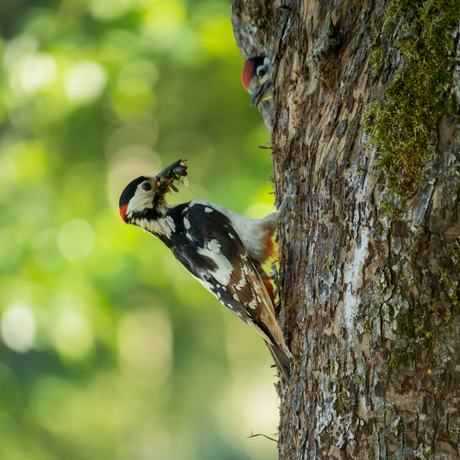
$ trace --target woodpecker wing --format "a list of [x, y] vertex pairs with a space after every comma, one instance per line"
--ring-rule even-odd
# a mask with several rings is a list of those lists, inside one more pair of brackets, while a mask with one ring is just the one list
[[264, 339], [268, 344], [277, 345], [285, 342], [282, 333], [276, 321], [275, 314], [270, 296], [259, 273], [262, 269], [259, 263], [249, 257], [239, 236], [233, 228], [228, 217], [216, 209], [202, 204], [191, 204], [182, 211], [184, 220], [185, 238], [178, 244], [174, 244], [171, 248], [176, 257], [189, 272], [215, 296], [221, 303], [254, 328]]
[[[279, 369], [289, 382], [289, 371], [291, 354], [284, 341], [283, 334], [277, 323], [271, 296], [268, 290], [271, 286], [259, 262], [248, 253], [236, 229], [241, 227], [238, 231], [256, 235], [257, 231], [267, 232], [267, 223], [263, 221], [256, 225], [248, 225], [247, 219], [223, 208], [201, 200], [195, 200], [181, 205], [163, 207], [161, 212], [154, 208], [148, 208], [132, 218], [130, 222], [148, 231], [165, 243], [184, 267], [224, 305], [252, 327], [261, 335], [268, 347]], [[252, 238], [248, 237], [248, 245]], [[259, 252], [255, 251], [256, 257]]]
[[[247, 255], [243, 255], [239, 263], [235, 263], [230, 285], [226, 289], [229, 295], [221, 297], [212, 290], [211, 292], [218, 297], [222, 304], [226, 306], [239, 316], [261, 335], [270, 351], [275, 362], [278, 368], [284, 375], [287, 381], [290, 382], [290, 370], [291, 354], [284, 341], [284, 337], [281, 330], [278, 325], [273, 307], [272, 299], [266, 287], [266, 281], [262, 280], [261, 273], [267, 276], [258, 262], [250, 259]], [[248, 318], [239, 315], [237, 311], [241, 311], [241, 305], [243, 305], [243, 312]]]
[[188, 271], [225, 306], [253, 328], [262, 336], [272, 355], [278, 368], [289, 383], [290, 380], [290, 369], [291, 353], [285, 344], [283, 335], [276, 320], [272, 299], [261, 276], [264, 272], [259, 262], [248, 255], [238, 234], [234, 229], [228, 217], [210, 204], [191, 203], [182, 210], [184, 232], [180, 237], [178, 233], [173, 234], [170, 246], [175, 256]]

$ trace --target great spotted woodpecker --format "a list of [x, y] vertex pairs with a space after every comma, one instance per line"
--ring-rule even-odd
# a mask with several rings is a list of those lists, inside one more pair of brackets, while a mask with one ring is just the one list
[[265, 261], [273, 254], [274, 248], [272, 238], [276, 229], [282, 210], [272, 213], [261, 219], [255, 220], [239, 215], [224, 207], [199, 199], [177, 205], [168, 205], [164, 196], [172, 189], [177, 192], [177, 188], [173, 184], [174, 180], [186, 181], [187, 167], [185, 160], [178, 160], [155, 177], [141, 176], [134, 180], [125, 188], [120, 197], [119, 204], [121, 217], [126, 223], [135, 225], [147, 231], [165, 243], [184, 267], [188, 271], [225, 306], [253, 328], [261, 335], [268, 347], [280, 371], [289, 382], [291, 354], [285, 343], [283, 334], [277, 322], [274, 307], [274, 295], [270, 277], [265, 273], [261, 265]]
[[272, 79], [273, 69], [272, 64], [269, 58], [257, 56], [259, 57], [253, 57], [245, 61], [241, 77], [244, 88], [251, 94], [251, 105], [258, 105], [260, 101], [267, 100], [272, 97], [273, 89], [273, 83]]

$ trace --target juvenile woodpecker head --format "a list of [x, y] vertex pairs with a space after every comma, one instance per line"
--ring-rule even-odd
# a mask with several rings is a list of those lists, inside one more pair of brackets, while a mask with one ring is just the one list
[[174, 180], [178, 180], [187, 185], [187, 169], [186, 160], [181, 159], [169, 166], [155, 177], [141, 176], [135, 179], [126, 186], [119, 199], [119, 208], [122, 219], [127, 223], [135, 223], [136, 219], [141, 219], [148, 213], [154, 210], [161, 214], [165, 212], [166, 201], [164, 196], [168, 193], [171, 194], [170, 188], [178, 193], [178, 189], [173, 184]]
[[261, 101], [270, 99], [272, 97], [273, 89], [273, 83], [272, 79], [273, 69], [270, 59], [266, 57], [253, 57], [245, 61], [241, 77], [244, 88], [251, 94], [251, 105], [257, 105]]

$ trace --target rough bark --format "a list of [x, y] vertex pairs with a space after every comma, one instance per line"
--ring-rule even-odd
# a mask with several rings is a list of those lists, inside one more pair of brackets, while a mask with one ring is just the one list
[[[294, 356], [291, 385], [280, 384], [281, 412], [279, 442], [279, 459], [340, 459], [408, 458], [459, 459], [460, 455], [460, 324], [458, 296], [460, 267], [460, 134], [458, 128], [458, 108], [460, 104], [460, 52], [458, 15], [455, 28], [444, 28], [441, 46], [449, 48], [442, 66], [448, 80], [436, 83], [433, 90], [416, 98], [422, 106], [438, 103], [439, 111], [429, 108], [408, 134], [405, 130], [408, 123], [397, 115], [406, 111], [410, 119], [418, 110], [416, 102], [396, 99], [395, 78], [415, 72], [409, 61], [415, 52], [415, 67], [425, 60], [425, 46], [419, 39], [424, 33], [420, 9], [415, 15], [409, 6], [398, 10], [398, 1], [314, 0], [289, 1], [232, 0], [232, 19], [237, 44], [244, 56], [265, 55], [272, 57], [275, 68], [275, 90], [273, 99], [260, 108], [271, 135], [277, 204], [288, 192], [300, 195], [280, 225], [280, 296], [283, 327]], [[432, 0], [429, 23], [433, 23], [446, 2]], [[397, 162], [390, 163], [384, 152], [398, 142]], [[396, 110], [388, 125], [382, 124], [382, 112]], [[420, 132], [427, 132], [425, 145], [418, 137]], [[430, 100], [442, 85], [439, 100]], [[402, 126], [397, 136], [391, 121]], [[428, 63], [427, 74], [439, 64]], [[390, 142], [385, 147], [385, 129]], [[411, 149], [420, 153], [420, 162]], [[395, 102], [388, 110], [388, 100]]]

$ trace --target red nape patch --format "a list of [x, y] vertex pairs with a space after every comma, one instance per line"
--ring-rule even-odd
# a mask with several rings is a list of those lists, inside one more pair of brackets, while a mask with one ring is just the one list
[[254, 61], [250, 60], [246, 60], [244, 64], [243, 70], [241, 76], [242, 83], [246, 91], [251, 80], [254, 75], [254, 68], [255, 64]]
[[126, 205], [124, 205], [119, 208], [121, 217], [124, 220], [122, 221], [126, 221], [125, 216], [127, 211], [128, 205], [127, 203]]
[[272, 281], [269, 275], [267, 275], [264, 271], [263, 278], [263, 282], [266, 289], [269, 295], [273, 305], [275, 308], [274, 291]]

